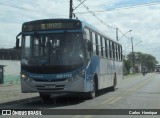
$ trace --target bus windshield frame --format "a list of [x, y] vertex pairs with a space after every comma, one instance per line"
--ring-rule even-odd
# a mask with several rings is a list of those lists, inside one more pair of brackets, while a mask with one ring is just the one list
[[42, 20], [27, 22], [22, 25], [22, 32], [27, 32], [38, 31], [42, 31], [57, 30], [80, 30], [82, 26], [81, 22], [78, 20], [65, 20], [61, 19], [57, 20], [59, 19], [55, 20], [50, 19], [46, 20]]
[[22, 70], [25, 71], [33, 73], [37, 73], [49, 74], [66, 72], [73, 71], [73, 70], [81, 68], [83, 66], [85, 57], [84, 50], [83, 42], [82, 25], [81, 21], [77, 20], [63, 19], [48, 19], [46, 20], [42, 20], [27, 22], [22, 25], [22, 38], [21, 42], [22, 50], [21, 60]]

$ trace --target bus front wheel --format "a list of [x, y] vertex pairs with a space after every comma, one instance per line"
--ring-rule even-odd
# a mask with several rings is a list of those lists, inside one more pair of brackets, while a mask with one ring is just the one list
[[97, 91], [97, 81], [95, 77], [91, 82], [92, 90], [86, 94], [88, 94], [87, 97], [88, 95], [88, 99], [94, 99], [96, 97]]

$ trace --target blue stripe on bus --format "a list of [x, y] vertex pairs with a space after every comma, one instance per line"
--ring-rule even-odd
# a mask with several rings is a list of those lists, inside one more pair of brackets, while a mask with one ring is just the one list
[[84, 70], [84, 66], [82, 67], [81, 68], [71, 72], [62, 73], [56, 74], [40, 74], [30, 73], [26, 71], [22, 70], [21, 69], [21, 73], [22, 73], [28, 77], [32, 78], [45, 79], [52, 80], [57, 79], [61, 79], [73, 77], [81, 71]]
[[[63, 32], [67, 31], [67, 33], [79, 33], [83, 31], [81, 30], [57, 30], [53, 31], [54, 30], [50, 31], [34, 31], [37, 33], [41, 34], [54, 33], [65, 33]], [[33, 35], [35, 33], [33, 32], [22, 32], [22, 35]]]

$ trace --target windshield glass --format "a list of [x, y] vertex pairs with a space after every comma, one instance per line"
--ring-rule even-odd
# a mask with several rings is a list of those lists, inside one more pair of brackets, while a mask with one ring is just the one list
[[74, 65], [78, 65], [82, 64], [83, 60], [82, 40], [82, 35], [79, 33], [55, 33], [57, 34], [52, 34], [44, 35], [36, 34], [27, 36], [23, 36], [22, 43], [22, 65], [41, 66], [55, 66]]

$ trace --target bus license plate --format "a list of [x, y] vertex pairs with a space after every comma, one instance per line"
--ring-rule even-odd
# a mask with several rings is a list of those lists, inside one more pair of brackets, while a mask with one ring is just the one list
[[45, 88], [55, 88], [55, 85], [46, 85]]

